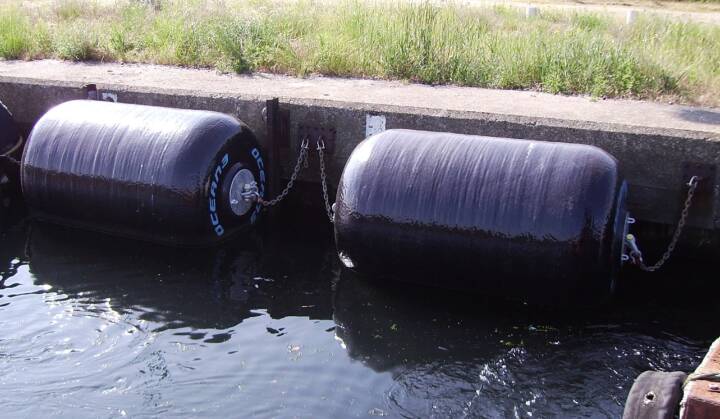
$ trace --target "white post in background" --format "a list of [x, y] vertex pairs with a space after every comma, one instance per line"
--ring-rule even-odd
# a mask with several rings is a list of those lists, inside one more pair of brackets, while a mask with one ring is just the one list
[[628, 10], [626, 17], [626, 24], [630, 25], [634, 23], [637, 19], [638, 15], [638, 11], [636, 10]]
[[538, 7], [532, 5], [528, 5], [526, 8], [526, 18], [529, 18], [537, 16], [539, 13], [539, 11]]

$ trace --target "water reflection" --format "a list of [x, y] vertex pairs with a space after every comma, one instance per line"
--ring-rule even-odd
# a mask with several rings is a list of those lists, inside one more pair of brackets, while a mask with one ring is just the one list
[[30, 270], [38, 282], [49, 284], [59, 292], [87, 302], [108, 301], [117, 312], [141, 312], [141, 319], [162, 324], [166, 327], [204, 329], [227, 329], [262, 311], [274, 318], [290, 316], [305, 316], [311, 319], [329, 319], [331, 315], [330, 287], [318, 284], [317, 278], [325, 271], [332, 270], [332, 259], [324, 244], [300, 248], [279, 240], [260, 240], [256, 237], [247, 237], [215, 249], [174, 249], [41, 223], [33, 223], [29, 239]]
[[366, 374], [367, 368], [351, 362], [334, 337], [334, 324], [331, 319], [331, 285], [338, 266], [326, 240], [302, 242], [271, 234], [259, 241], [234, 242], [215, 250], [181, 250], [164, 248], [35, 222], [3, 247], [3, 265], [11, 256], [16, 266], [0, 291], [0, 327], [5, 331], [0, 340], [0, 401], [9, 415], [93, 417], [162, 415], [204, 417], [235, 415], [262, 417], [291, 416], [314, 417], [323, 412], [334, 415], [362, 416], [379, 405], [388, 377], [382, 374]]
[[473, 417], [619, 416], [629, 387], [639, 370], [650, 369], [670, 370], [691, 368], [699, 361], [697, 349], [662, 332], [663, 328], [646, 324], [635, 326], [633, 312], [625, 311], [620, 317], [609, 313], [586, 313], [574, 317], [572, 313], [539, 312], [516, 306], [498, 306], [474, 296], [430, 290], [416, 290], [363, 280], [348, 272], [344, 272], [335, 287], [333, 316], [337, 326], [337, 334], [350, 356], [377, 372], [391, 372], [394, 381], [387, 393], [390, 410], [407, 417], [454, 417], [466, 415]]
[[10, 195], [5, 195], [0, 189], [0, 290], [8, 286], [5, 283], [9, 278], [16, 274], [19, 266], [23, 263], [24, 257], [25, 232], [22, 225], [18, 223], [24, 214], [24, 210], [19, 202]]
[[0, 401], [8, 413], [20, 416], [149, 416], [366, 417], [373, 414], [394, 417], [618, 416], [631, 381], [644, 369], [687, 370], [695, 366], [704, 352], [706, 341], [714, 332], [705, 321], [690, 334], [687, 323], [697, 311], [677, 311], [668, 304], [631, 303], [586, 313], [538, 313], [517, 305], [504, 306], [478, 296], [414, 288], [404, 284], [378, 283], [340, 269], [332, 244], [325, 235], [262, 233], [262, 239], [244, 239], [213, 250], [171, 249], [39, 223], [15, 224], [3, 233], [0, 249], [0, 327], [5, 331], [0, 340]]

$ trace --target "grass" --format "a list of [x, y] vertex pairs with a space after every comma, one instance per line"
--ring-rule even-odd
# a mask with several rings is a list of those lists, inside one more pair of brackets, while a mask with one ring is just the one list
[[433, 84], [451, 84], [509, 89], [532, 89], [554, 93], [669, 100], [720, 107], [720, 27], [666, 20], [648, 15], [629, 27], [611, 16], [548, 11], [535, 18], [527, 19], [516, 9], [504, 7], [469, 7], [451, 4], [407, 3], [403, 2], [240, 0], [137, 0], [121, 2], [69, 0], [38, 2], [0, 1], [0, 57], [8, 59], [58, 58], [62, 59], [139, 62], [213, 68], [233, 72], [264, 71], [303, 76], [310, 74], [396, 79]]
[[30, 27], [27, 18], [17, 10], [11, 9], [0, 13], [0, 56], [9, 59], [14, 59], [22, 57], [32, 50], [31, 40], [31, 36], [29, 32]]

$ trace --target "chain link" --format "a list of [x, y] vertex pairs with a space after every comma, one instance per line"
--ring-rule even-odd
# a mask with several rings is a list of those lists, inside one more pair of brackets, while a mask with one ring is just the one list
[[675, 249], [676, 245], [685, 226], [694, 195], [700, 180], [699, 176], [693, 176], [688, 183], [688, 193], [676, 228], [669, 244], [662, 256], [655, 264], [648, 266], [643, 260], [642, 254], [636, 244], [634, 236], [630, 234], [626, 237], [627, 242], [632, 250], [630, 254], [631, 260], [635, 264], [641, 269], [648, 272], [654, 272], [660, 269], [667, 261]]
[[275, 205], [282, 201], [289, 193], [291, 191], [298, 176], [303, 167], [306, 167], [308, 154], [309, 142], [309, 138], [305, 137], [302, 141], [299, 156], [291, 176], [286, 186], [278, 196], [271, 200], [267, 201], [260, 196], [256, 185], [254, 187], [249, 193], [258, 203], [264, 207], [270, 207]]
[[[256, 201], [264, 207], [270, 207], [275, 205], [282, 201], [289, 193], [293, 187], [296, 180], [303, 167], [308, 167], [308, 158], [309, 138], [306, 137], [302, 140], [300, 153], [292, 174], [286, 186], [280, 194], [274, 199], [267, 201], [260, 197], [257, 187], [255, 183], [246, 186], [246, 190], [242, 193], [243, 198], [250, 201]], [[326, 213], [330, 222], [334, 223], [334, 211], [330, 202], [328, 190], [327, 177], [324, 156], [325, 144], [322, 136], [317, 140], [316, 147], [319, 158], [319, 163], [322, 191]]]
[[322, 191], [325, 207], [326, 213], [330, 222], [330, 223], [334, 223], [334, 211], [330, 202], [328, 194], [328, 189], [326, 172], [325, 165], [324, 156], [325, 144], [322, 135], [317, 142], [317, 148], [319, 159], [319, 163]]

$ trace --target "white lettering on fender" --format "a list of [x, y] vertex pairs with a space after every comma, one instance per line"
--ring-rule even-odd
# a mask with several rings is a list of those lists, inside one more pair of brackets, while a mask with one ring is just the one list
[[[222, 236], [225, 231], [220, 220], [217, 210], [217, 201], [216, 197], [218, 186], [221, 177], [224, 170], [229, 164], [229, 155], [226, 153], [222, 158], [220, 162], [216, 167], [213, 173], [213, 178], [210, 187], [208, 202], [209, 207], [211, 224], [217, 236]], [[255, 161], [259, 171], [259, 187], [258, 192], [261, 197], [265, 197], [265, 182], [266, 176], [264, 168], [264, 163], [258, 148], [252, 148], [251, 154]], [[251, 224], [255, 223], [262, 207], [258, 202], [250, 219]]]
[[214, 171], [214, 177], [210, 187], [209, 201], [210, 221], [217, 236], [222, 236], [224, 233], [224, 229], [220, 222], [219, 216], [217, 213], [216, 193], [220, 177], [224, 169], [229, 164], [229, 155], [226, 153], [222, 158], [220, 163], [216, 167]]

